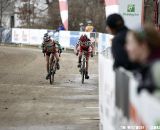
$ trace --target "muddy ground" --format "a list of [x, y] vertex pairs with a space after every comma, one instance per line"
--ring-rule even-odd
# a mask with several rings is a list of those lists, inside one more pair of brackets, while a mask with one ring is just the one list
[[81, 77], [76, 66], [77, 66], [77, 58], [74, 54], [70, 53], [63, 53], [60, 61], [61, 69], [57, 72], [54, 85], [50, 85], [49, 81], [45, 80], [46, 73], [45, 66], [45, 60], [40, 50], [36, 49], [9, 47], [0, 46], [0, 130], [99, 130], [98, 101], [98, 68], [97, 57], [92, 58], [90, 62], [90, 78], [87, 82], [86, 80], [84, 85], [81, 84]]

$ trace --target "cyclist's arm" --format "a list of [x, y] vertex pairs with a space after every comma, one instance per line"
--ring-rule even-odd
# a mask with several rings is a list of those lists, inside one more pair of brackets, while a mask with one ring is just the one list
[[80, 44], [80, 42], [79, 40], [75, 47], [77, 49]]
[[60, 45], [58, 41], [54, 41], [56, 45], [57, 45], [59, 50], [62, 50], [62, 46]]
[[45, 53], [45, 43], [43, 41], [41, 46], [42, 50], [42, 53]]

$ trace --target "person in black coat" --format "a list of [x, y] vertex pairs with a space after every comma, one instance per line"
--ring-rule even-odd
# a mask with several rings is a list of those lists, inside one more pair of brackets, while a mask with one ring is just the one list
[[132, 71], [137, 69], [138, 67], [138, 65], [137, 64], [133, 64], [129, 59], [127, 53], [125, 49], [126, 39], [127, 32], [130, 30], [125, 26], [123, 18], [122, 19], [121, 15], [117, 14], [112, 14], [110, 15], [109, 15], [106, 21], [106, 28], [107, 32], [113, 35], [114, 35], [114, 37], [112, 41], [112, 54], [115, 61], [114, 62], [113, 68], [116, 69], [120, 67], [122, 67], [128, 70], [131, 70]]

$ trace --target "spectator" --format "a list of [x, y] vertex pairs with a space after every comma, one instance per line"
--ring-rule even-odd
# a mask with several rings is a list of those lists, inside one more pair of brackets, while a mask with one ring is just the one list
[[130, 62], [126, 51], [125, 48], [126, 41], [125, 38], [126, 40], [126, 35], [128, 31], [128, 28], [125, 26], [123, 18], [118, 14], [112, 14], [109, 16], [108, 17], [106, 21], [106, 28], [107, 32], [113, 35], [114, 35], [114, 37], [112, 41], [112, 51], [113, 57], [115, 61], [114, 62], [113, 68], [116, 69], [120, 67], [123, 67], [128, 70], [134, 70], [138, 68], [138, 66], [137, 65]]
[[85, 31], [85, 27], [83, 23], [81, 23], [79, 24], [80, 28], [80, 31], [84, 32]]
[[60, 23], [58, 28], [57, 31], [65, 30], [65, 29], [62, 23]]
[[96, 31], [93, 25], [92, 26], [92, 21], [90, 19], [87, 23], [87, 25], [85, 29], [86, 32], [96, 32]]
[[149, 25], [145, 25], [144, 28], [141, 28], [137, 30], [131, 31], [128, 33], [127, 38], [127, 44], [126, 46], [129, 57], [133, 62], [139, 63], [143, 66], [142, 67], [140, 71], [139, 82], [138, 92], [141, 92], [141, 90], [145, 89], [149, 91], [151, 93], [155, 91], [156, 89], [160, 89], [160, 35], [156, 29], [155, 30], [154, 26]]

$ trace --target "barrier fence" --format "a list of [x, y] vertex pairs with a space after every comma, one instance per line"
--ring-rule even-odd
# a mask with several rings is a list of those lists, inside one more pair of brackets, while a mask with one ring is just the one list
[[0, 28], [0, 42], [7, 43], [11, 43], [11, 39], [12, 41], [11, 37], [12, 39], [11, 34], [12, 29]]
[[160, 128], [160, 93], [150, 94], [146, 92], [148, 91], [142, 91], [141, 95], [137, 93], [138, 82], [137, 82], [132, 74], [121, 68], [121, 69], [115, 71], [114, 72], [112, 67], [113, 63], [113, 60], [110, 53], [111, 42], [110, 42], [112, 37], [109, 35], [104, 34], [100, 34], [98, 39], [99, 39], [98, 43], [99, 47], [98, 52], [99, 50], [99, 96], [100, 118], [100, 129], [103, 130], [155, 130], [159, 130]]
[[[2, 37], [1, 35], [2, 41], [0, 42], [7, 43], [25, 44], [30, 45], [41, 45], [43, 40], [43, 37], [45, 33], [50, 32], [52, 31], [54, 34], [55, 30], [39, 29], [34, 29], [16, 28], [8, 29], [0, 28], [0, 33], [1, 31]], [[91, 33], [75, 31], [60, 31], [59, 34], [59, 39], [58, 37], [59, 42], [63, 47], [68, 48], [74, 48], [78, 41], [80, 36], [83, 34], [85, 34], [89, 37], [96, 48], [96, 51], [98, 47], [97, 42], [97, 33]]]

